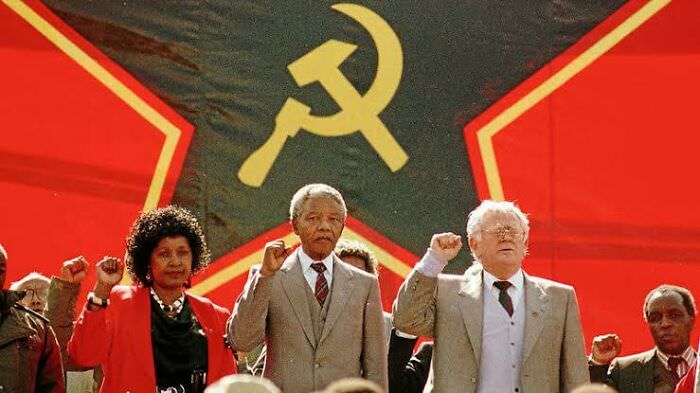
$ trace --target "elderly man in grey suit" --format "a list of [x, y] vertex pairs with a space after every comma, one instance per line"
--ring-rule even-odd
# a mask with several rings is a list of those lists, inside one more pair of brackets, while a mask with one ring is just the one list
[[511, 202], [485, 201], [469, 214], [467, 226], [468, 243], [476, 262], [462, 275], [438, 275], [448, 261], [455, 257], [462, 246], [461, 238], [453, 233], [434, 234], [428, 251], [403, 283], [394, 306], [394, 325], [403, 332], [434, 338], [434, 351], [429, 380], [424, 392], [453, 393], [475, 392], [482, 393], [565, 393], [588, 381], [587, 364], [576, 296], [572, 287], [526, 274], [521, 267], [527, 248], [529, 225], [527, 217]]
[[379, 286], [376, 276], [342, 262], [333, 252], [344, 227], [346, 212], [344, 200], [337, 190], [325, 184], [313, 184], [302, 187], [291, 199], [290, 218], [294, 230], [302, 245], [293, 252], [281, 239], [266, 243], [262, 266], [251, 269], [248, 281], [234, 308], [229, 325], [229, 335], [235, 350], [248, 351], [265, 340], [267, 346], [267, 357], [263, 375], [271, 380], [286, 393], [306, 393], [323, 389], [333, 381], [347, 377], [362, 377], [375, 382], [387, 389], [387, 348]]

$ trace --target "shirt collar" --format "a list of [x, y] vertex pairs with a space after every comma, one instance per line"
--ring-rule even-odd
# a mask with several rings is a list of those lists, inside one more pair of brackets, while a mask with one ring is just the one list
[[[522, 269], [518, 269], [518, 271], [505, 281], [509, 281], [516, 291], [522, 289], [524, 284], [524, 277]], [[494, 276], [494, 275], [483, 269], [484, 276], [484, 280], [485, 288], [492, 288], [495, 281], [502, 281]]]
[[298, 255], [303, 271], [308, 271], [311, 267], [311, 263], [321, 262], [325, 265], [328, 272], [332, 278], [333, 268], [333, 259], [334, 253], [332, 252], [325, 258], [321, 261], [317, 261], [313, 259], [304, 252], [301, 246], [298, 249]]
[[[694, 350], [689, 346], [680, 356], [685, 360], [687, 365], [690, 366], [694, 360], [696, 355]], [[657, 346], [656, 350], [656, 354], [659, 359], [666, 368], [668, 368], [668, 360], [672, 355], [664, 354]]]

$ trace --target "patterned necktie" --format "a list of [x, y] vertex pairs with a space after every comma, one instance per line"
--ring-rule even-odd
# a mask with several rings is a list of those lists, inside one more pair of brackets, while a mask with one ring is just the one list
[[494, 286], [499, 289], [500, 293], [498, 298], [499, 302], [511, 317], [513, 314], [513, 306], [512, 301], [508, 293], [507, 294], [507, 290], [511, 285], [511, 283], [507, 281], [495, 281]]
[[311, 263], [311, 268], [317, 272], [317, 277], [315, 285], [315, 295], [317, 300], [322, 308], [324, 303], [329, 292], [328, 284], [324, 274], [327, 268], [322, 262]]
[[683, 376], [683, 371], [684, 371], [682, 366], [686, 365], [686, 362], [684, 358], [679, 356], [671, 356], [673, 357], [669, 357], [668, 362], [667, 362], [669, 370], [679, 377], [679, 378]]

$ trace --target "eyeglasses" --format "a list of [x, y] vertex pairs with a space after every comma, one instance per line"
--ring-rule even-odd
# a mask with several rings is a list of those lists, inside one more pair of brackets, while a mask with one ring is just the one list
[[508, 226], [497, 225], [491, 228], [482, 231], [501, 240], [506, 238], [510, 238], [522, 240], [524, 239], [525, 232], [521, 230]]
[[40, 300], [47, 298], [48, 294], [48, 288], [44, 289], [44, 288], [39, 289], [35, 288], [28, 288], [24, 290], [25, 292], [25, 298], [28, 299], [32, 299], [35, 297]]

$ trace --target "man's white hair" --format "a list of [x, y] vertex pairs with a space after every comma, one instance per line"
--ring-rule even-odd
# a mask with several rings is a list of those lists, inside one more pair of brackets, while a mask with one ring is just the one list
[[527, 240], [529, 233], [529, 221], [526, 215], [521, 211], [519, 207], [512, 202], [508, 201], [502, 201], [484, 200], [478, 207], [469, 213], [468, 217], [467, 228], [466, 228], [468, 237], [473, 238], [480, 239], [480, 233], [484, 217], [489, 213], [497, 212], [513, 214], [517, 218], [520, 223], [521, 229], [524, 231], [525, 235], [524, 239]]
[[27, 283], [35, 281], [39, 281], [46, 284], [47, 286], [50, 285], [50, 279], [47, 277], [37, 272], [31, 272], [19, 280], [14, 282], [10, 285], [10, 290], [16, 291], [21, 289]]
[[1, 258], [6, 261], [7, 261], [7, 253], [4, 247], [0, 243], [0, 258]]
[[345, 202], [339, 191], [329, 185], [318, 183], [308, 184], [299, 189], [293, 196], [290, 205], [289, 213], [291, 222], [295, 220], [299, 217], [301, 209], [305, 201], [311, 198], [322, 197], [331, 199], [341, 205], [343, 216], [344, 219], [347, 214], [347, 210]]

